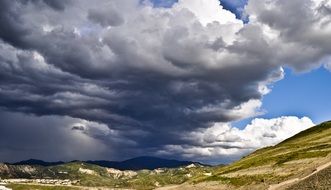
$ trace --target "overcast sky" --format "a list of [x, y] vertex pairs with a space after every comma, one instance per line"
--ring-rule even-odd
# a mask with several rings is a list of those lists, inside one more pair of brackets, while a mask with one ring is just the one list
[[275, 144], [330, 117], [330, 102], [327, 95], [331, 93], [331, 0], [325, 0], [238, 0], [234, 1], [202, 0], [151, 0], [0, 0], [0, 161], [15, 161], [33, 158], [50, 161], [65, 160], [84, 160], [93, 159], [120, 160], [145, 155], [199, 161], [207, 163], [227, 163], [259, 148]]

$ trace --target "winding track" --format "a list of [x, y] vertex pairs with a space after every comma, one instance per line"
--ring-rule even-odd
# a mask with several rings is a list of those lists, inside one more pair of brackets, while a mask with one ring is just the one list
[[269, 186], [268, 190], [278, 190], [286, 185], [293, 184], [304, 180], [310, 177], [324, 169], [329, 168], [327, 167], [331, 166], [331, 161], [328, 162], [316, 168], [316, 170], [310, 174], [302, 178], [296, 178], [285, 181], [278, 184], [274, 184]]

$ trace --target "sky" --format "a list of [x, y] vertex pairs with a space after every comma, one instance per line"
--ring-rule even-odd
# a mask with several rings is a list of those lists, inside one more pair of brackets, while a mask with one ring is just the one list
[[92, 160], [122, 160], [138, 156], [153, 156], [176, 159], [198, 161], [211, 164], [229, 163], [259, 148], [276, 144], [289, 137], [314, 125], [331, 119], [329, 95], [331, 91], [331, 0], [270, 0], [266, 1], [254, 0], [245, 1], [239, 0], [154, 0], [98, 0], [92, 2], [88, 0], [2, 0], [0, 7], [0, 161], [11, 162], [33, 158], [49, 161]]
[[328, 83], [328, 81], [331, 81], [331, 76], [329, 71], [324, 68], [320, 68], [307, 73], [301, 73], [303, 74], [294, 73], [289, 70], [287, 76], [282, 80], [276, 83], [273, 88], [272, 93], [265, 96], [263, 103], [264, 103], [263, 108], [269, 112], [263, 116], [270, 118], [276, 117], [282, 115], [286, 115], [309, 116], [315, 123], [319, 123], [331, 120], [330, 119], [331, 113], [330, 107], [331, 103], [329, 100], [329, 95], [331, 92], [331, 87]]

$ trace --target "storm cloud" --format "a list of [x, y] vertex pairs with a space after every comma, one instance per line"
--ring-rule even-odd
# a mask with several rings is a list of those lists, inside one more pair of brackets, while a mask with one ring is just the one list
[[[276, 0], [260, 1], [250, 0], [245, 10], [249, 17], [250, 22], [245, 24], [232, 13], [224, 9], [217, 0], [181, 0], [168, 8], [154, 7], [151, 2], [134, 0], [93, 1], [85, 0], [56, 1], [38, 0], [1, 0], [0, 8], [0, 104], [3, 111], [29, 114], [33, 117], [66, 117], [82, 121], [98, 123], [97, 128], [106, 126], [111, 132], [102, 133], [96, 132], [85, 125], [76, 125], [68, 127], [69, 131], [82, 133], [112, 149], [102, 153], [99, 157], [120, 158], [146, 154], [155, 154], [162, 148], [169, 146], [203, 146], [184, 136], [193, 132], [208, 129], [218, 123], [229, 123], [261, 114], [261, 101], [264, 95], [270, 92], [268, 85], [284, 78], [283, 66], [287, 66], [299, 71], [305, 71], [324, 65], [329, 68], [328, 59], [331, 53], [330, 40], [330, 1], [305, 0], [295, 1]], [[24, 122], [17, 121], [10, 126], [20, 131]], [[59, 131], [58, 127], [50, 125], [49, 130]], [[41, 131], [37, 128], [29, 127], [29, 130]]]
[[88, 130], [93, 130], [93, 133], [101, 133], [102, 127], [100, 124], [91, 122], [86, 126], [87, 122], [81, 120], [68, 117], [48, 116], [39, 117], [17, 113], [1, 112], [0, 115], [1, 122], [0, 135], [0, 156], [2, 161], [12, 162], [19, 161], [23, 159], [37, 158], [51, 161], [62, 160], [69, 161], [74, 160], [78, 157], [82, 159], [100, 159], [100, 155], [104, 153], [107, 148], [101, 141], [89, 135], [76, 131], [71, 130], [71, 126], [80, 123]]

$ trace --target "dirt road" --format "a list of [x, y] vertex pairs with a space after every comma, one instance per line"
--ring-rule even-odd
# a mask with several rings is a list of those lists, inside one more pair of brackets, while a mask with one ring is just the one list
[[268, 190], [278, 190], [283, 187], [291, 184], [297, 183], [306, 179], [310, 177], [324, 169], [329, 168], [327, 167], [331, 166], [331, 161], [329, 162], [328, 162], [318, 167], [310, 174], [302, 178], [297, 178], [288, 180], [278, 184], [274, 184], [269, 186]]

